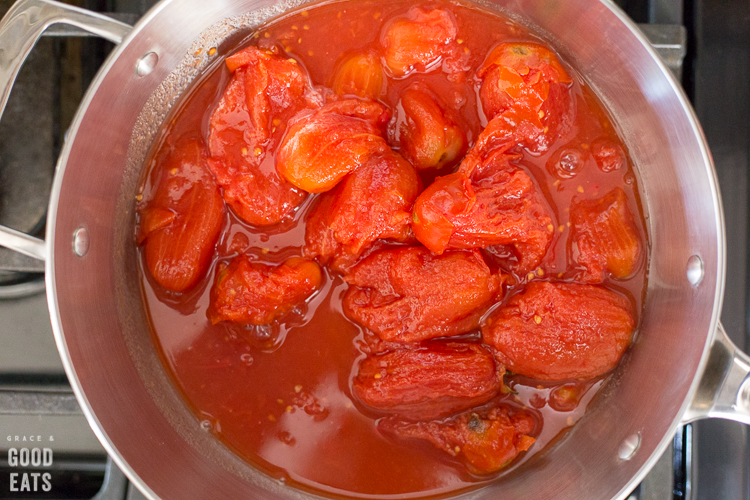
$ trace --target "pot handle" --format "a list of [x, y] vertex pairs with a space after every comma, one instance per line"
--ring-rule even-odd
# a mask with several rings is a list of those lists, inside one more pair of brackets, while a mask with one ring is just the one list
[[750, 425], [750, 357], [737, 347], [728, 337], [722, 325], [718, 324], [710, 350], [708, 361], [700, 380], [698, 388], [688, 409], [683, 418], [683, 423], [688, 423], [698, 419], [715, 417], [733, 420]]
[[[2, 116], [14, 83], [23, 63], [42, 34], [49, 26], [59, 23], [71, 25], [102, 37], [118, 45], [133, 27], [97, 13], [50, 0], [20, 0], [12, 5], [0, 22], [0, 105], [0, 116]], [[0, 225], [0, 245], [39, 260], [45, 260], [47, 256], [45, 241]]]

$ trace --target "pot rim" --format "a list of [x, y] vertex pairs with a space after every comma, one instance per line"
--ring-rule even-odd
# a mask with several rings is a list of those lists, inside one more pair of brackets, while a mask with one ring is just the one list
[[134, 24], [130, 32], [112, 50], [87, 89], [71, 124], [58, 160], [51, 192], [46, 223], [45, 244], [47, 257], [45, 261], [45, 278], [47, 302], [55, 341], [64, 369], [76, 398], [89, 425], [109, 456], [117, 466], [148, 500], [160, 500], [159, 496], [143, 481], [114, 445], [94, 413], [91, 405], [84, 391], [76, 370], [73, 364], [62, 327], [58, 303], [55, 269], [55, 237], [58, 208], [63, 181], [72, 147], [82, 121], [91, 102], [109, 71], [129, 45], [146, 25], [172, 0], [161, 0]]
[[[676, 95], [683, 110], [687, 116], [692, 130], [699, 142], [703, 164], [708, 174], [709, 186], [712, 196], [713, 208], [717, 231], [717, 261], [716, 284], [710, 327], [705, 340], [702, 353], [689, 388], [680, 407], [667, 431], [648, 459], [644, 461], [640, 469], [620, 491], [616, 499], [623, 500], [630, 494], [636, 485], [640, 484], [661, 457], [673, 439], [678, 427], [687, 423], [684, 419], [697, 392], [709, 359], [710, 348], [717, 336], [725, 291], [726, 271], [726, 231], [723, 207], [717, 174], [708, 143], [697, 116], [682, 87], [643, 33], [631, 18], [611, 0], [598, 0], [603, 4], [623, 23], [647, 51], [658, 66], [662, 74], [669, 83], [671, 91]], [[648, 295], [645, 296], [644, 310], [648, 301]]]

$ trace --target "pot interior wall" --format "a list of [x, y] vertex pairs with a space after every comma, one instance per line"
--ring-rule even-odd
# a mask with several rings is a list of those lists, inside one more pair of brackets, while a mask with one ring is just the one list
[[[133, 237], [134, 197], [145, 155], [170, 107], [202, 69], [222, 56], [221, 41], [242, 29], [252, 27], [299, 3], [263, 1], [212, 2], [167, 0], [161, 3], [138, 24], [130, 38], [115, 50], [90, 90], [70, 132], [57, 177], [49, 227], [54, 231], [52, 272], [48, 274], [53, 321], [68, 374], [91, 412], [90, 421], [129, 474], [153, 494], [166, 498], [289, 498], [304, 494], [269, 479], [240, 460], [201, 428], [174, 388], [154, 350], [140, 294]], [[482, 3], [533, 25], [600, 94], [618, 124], [637, 166], [650, 237], [650, 273], [646, 308], [635, 344], [585, 416], [561, 443], [489, 487], [469, 494], [467, 498], [495, 498], [500, 492], [511, 498], [557, 499], [606, 498], [626, 495], [627, 485], [657, 458], [680, 419], [718, 314], [723, 282], [723, 232], [713, 170], [701, 134], [677, 88], [653, 54], [605, 4], [595, 1], [544, 0], [539, 2], [503, 1]], [[706, 273], [698, 287], [689, 285], [684, 269], [690, 255], [701, 255]], [[92, 243], [88, 254], [81, 258], [72, 253], [71, 237], [79, 226], [88, 229]], [[153, 73], [139, 78], [134, 70], [138, 58], [155, 51], [160, 59]], [[620, 444], [632, 435], [640, 435], [640, 448], [629, 461], [619, 457]], [[208, 56], [211, 47], [220, 47], [216, 54]]]

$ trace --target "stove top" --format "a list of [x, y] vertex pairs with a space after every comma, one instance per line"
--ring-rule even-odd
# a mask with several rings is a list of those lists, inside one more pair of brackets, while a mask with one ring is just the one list
[[[41, 265], [36, 261], [0, 248], [0, 498], [38, 498], [119, 500], [139, 500], [143, 498], [106, 455], [75, 402], [56, 349], [47, 312]], [[617, 0], [617, 4], [635, 20], [684, 86], [702, 124], [716, 164], [726, 217], [728, 270], [722, 320], [733, 341], [743, 349], [750, 345], [750, 330], [748, 282], [748, 206], [750, 162], [750, 6], [746, 0]], [[76, 31], [53, 26], [37, 45], [22, 70], [0, 125], [0, 223], [31, 234], [42, 235], [55, 161], [80, 99], [112, 45]], [[724, 420], [707, 420], [680, 429], [668, 450], [628, 500], [677, 500], [750, 499], [750, 443], [746, 426]], [[22, 469], [37, 474], [37, 492], [10, 494], [11, 474], [20, 470], [11, 463], [8, 448], [51, 449], [53, 466]], [[78, 6], [107, 13], [132, 24], [156, 2], [151, 0], [66, 0]], [[13, 1], [0, 0], [0, 14], [7, 10]], [[47, 482], [54, 487], [45, 493]]]

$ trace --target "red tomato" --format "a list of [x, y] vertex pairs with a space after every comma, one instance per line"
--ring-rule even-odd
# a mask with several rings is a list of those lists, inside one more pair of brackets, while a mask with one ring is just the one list
[[605, 173], [623, 169], [627, 166], [627, 161], [625, 153], [620, 145], [616, 142], [610, 139], [604, 138], [600, 138], [591, 143], [591, 152], [599, 168]]
[[387, 67], [394, 77], [398, 78], [406, 76], [415, 71], [426, 72], [433, 70], [442, 62], [448, 72], [454, 71], [455, 64], [451, 61], [460, 57], [456, 41], [457, 29], [455, 18], [451, 12], [441, 9], [426, 10], [420, 7], [412, 7], [405, 16], [396, 18], [387, 24], [381, 35], [381, 44], [384, 49], [384, 59]]
[[523, 41], [523, 43], [501, 43], [487, 57], [477, 73], [482, 80], [480, 95], [485, 115], [490, 120], [499, 114], [510, 110], [523, 115], [537, 127], [544, 132], [543, 141], [539, 141], [530, 148], [535, 152], [546, 151], [552, 139], [560, 135], [563, 128], [571, 126], [572, 117], [570, 111], [572, 101], [569, 91], [572, 81], [554, 54], [544, 46]]
[[227, 58], [226, 64], [234, 74], [211, 119], [209, 146], [211, 154], [209, 165], [224, 191], [225, 199], [241, 219], [253, 225], [266, 226], [278, 223], [303, 201], [306, 195], [279, 177], [270, 158], [266, 162], [266, 151], [281, 136], [288, 118], [307, 105], [305, 95], [312, 90], [308, 75], [300, 65], [281, 51], [249, 47]]
[[466, 143], [465, 132], [448, 117], [432, 92], [422, 85], [412, 85], [401, 94], [401, 107], [404, 113], [400, 140], [402, 153], [419, 170], [432, 169], [440, 169], [451, 166], [465, 153]]
[[235, 258], [226, 266], [218, 271], [214, 285], [211, 291], [211, 300], [207, 315], [213, 324], [223, 321], [232, 321], [241, 323], [258, 325], [267, 324], [282, 316], [304, 301], [320, 287], [322, 280], [321, 270], [315, 262], [296, 257], [289, 259], [279, 266], [272, 266], [251, 261], [247, 255], [242, 255]]
[[628, 208], [626, 196], [622, 189], [616, 188], [599, 199], [574, 202], [570, 210], [570, 217], [573, 228], [570, 241], [577, 252], [570, 248], [570, 254], [575, 257], [576, 262], [586, 269], [576, 278], [580, 281], [595, 283], [602, 282], [607, 272], [616, 279], [625, 279], [633, 274], [640, 260], [641, 246], [631, 213]]
[[337, 95], [355, 95], [362, 98], [379, 99], [383, 90], [385, 78], [383, 67], [375, 52], [370, 50], [344, 54], [336, 65], [330, 87]]
[[635, 325], [630, 303], [627, 299], [605, 288], [593, 285], [531, 282], [523, 292], [512, 297], [506, 306], [495, 311], [487, 320], [482, 329], [483, 341], [496, 349], [498, 359], [506, 365], [509, 370], [522, 375], [542, 380], [588, 379], [601, 375], [614, 368], [630, 343]]
[[547, 150], [552, 140], [544, 127], [539, 123], [538, 116], [522, 108], [512, 108], [495, 116], [480, 134], [475, 145], [467, 156], [474, 162], [489, 155], [493, 151], [500, 150], [504, 151], [511, 150], [518, 151], [519, 146], [533, 153], [539, 153]]
[[327, 104], [315, 112], [301, 115], [295, 119], [286, 134], [278, 152], [276, 169], [283, 177], [297, 187], [311, 193], [325, 192], [331, 189], [346, 175], [368, 161], [371, 157], [391, 151], [382, 136], [383, 128], [390, 118], [390, 111], [383, 105], [370, 100], [351, 99], [338, 100]]
[[535, 421], [531, 415], [508, 406], [496, 406], [488, 409], [468, 411], [450, 419], [419, 422], [404, 422], [392, 417], [379, 421], [378, 426], [380, 430], [403, 438], [422, 439], [430, 442], [440, 449], [455, 457], [461, 457], [467, 464], [470, 470], [477, 474], [486, 474], [495, 472], [507, 466], [520, 453], [529, 449], [536, 440], [529, 435], [535, 428]]
[[508, 149], [516, 144], [515, 129], [506, 126], [502, 115], [489, 124], [465, 159], [456, 173], [438, 178], [422, 192], [415, 203], [412, 227], [418, 240], [433, 252], [441, 253], [450, 248], [484, 248], [496, 245], [512, 245], [519, 260], [513, 271], [523, 275], [538, 266], [551, 242], [554, 229], [550, 210], [544, 198], [537, 190], [530, 176], [511, 161], [519, 157], [507, 153]]
[[388, 152], [383, 155], [375, 156], [349, 175], [330, 192], [322, 194], [316, 207], [307, 220], [304, 252], [307, 257], [314, 258], [338, 271], [347, 271], [367, 249], [378, 239], [388, 239], [403, 242], [411, 236], [410, 223], [413, 204], [421, 188], [421, 182], [413, 166], [398, 155]]
[[368, 357], [360, 364], [357, 375], [352, 383], [353, 393], [367, 406], [379, 412], [396, 413], [402, 419], [424, 420], [442, 417], [485, 403], [494, 397], [502, 389], [503, 366], [498, 366], [491, 352], [479, 344], [451, 343], [427, 343], [414, 349], [403, 349]]
[[343, 299], [344, 313], [351, 319], [373, 331], [386, 341], [417, 342], [432, 338], [462, 334], [477, 328], [482, 315], [493, 302], [500, 291], [503, 277], [492, 273], [478, 251], [450, 251], [438, 256], [421, 247], [408, 247], [381, 251], [368, 256], [350, 271], [343, 279], [351, 285]]
[[144, 250], [146, 266], [157, 283], [166, 289], [175, 292], [183, 292], [193, 287], [205, 273], [210, 264], [224, 220], [225, 208], [219, 189], [206, 164], [206, 154], [204, 149], [196, 140], [182, 140], [171, 146], [159, 161], [161, 171], [153, 196], [139, 212], [140, 218], [138, 241], [144, 244]]
[[308, 74], [297, 61], [278, 48], [263, 49], [249, 47], [226, 58], [226, 64], [231, 72], [236, 74], [241, 68], [246, 76], [244, 79], [246, 108], [249, 112], [252, 125], [252, 134], [257, 134], [261, 142], [271, 136], [274, 118], [279, 118], [283, 115], [289, 117], [306, 105], [305, 96], [312, 89]]

